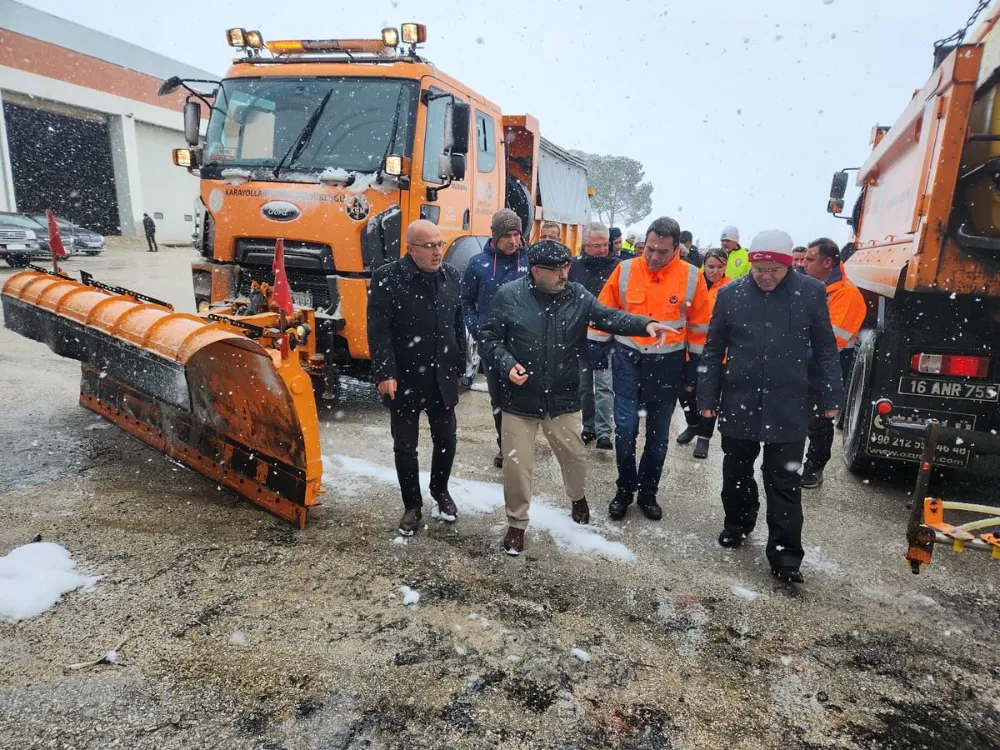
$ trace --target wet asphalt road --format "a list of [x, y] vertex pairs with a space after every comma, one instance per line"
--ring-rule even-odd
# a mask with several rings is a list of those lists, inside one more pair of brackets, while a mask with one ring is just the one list
[[[721, 550], [714, 542], [721, 523], [719, 441], [707, 461], [695, 461], [687, 448], [671, 447], [660, 493], [665, 519], [656, 525], [632, 513], [623, 524], [609, 523], [604, 509], [614, 490], [613, 459], [594, 451], [588, 486], [597, 537], [633, 554], [635, 560], [584, 551], [539, 521], [529, 530], [527, 555], [511, 561], [498, 550], [503, 528], [487, 394], [471, 391], [460, 404], [457, 476], [469, 481], [455, 526], [433, 521], [406, 545], [392, 543], [400, 504], [391, 480], [392, 457], [387, 415], [364, 384], [351, 384], [345, 404], [323, 423], [323, 453], [330, 458], [324, 502], [301, 533], [169, 461], [78, 407], [79, 365], [0, 329], [0, 446], [0, 555], [38, 535], [67, 547], [87, 572], [103, 576], [92, 592], [72, 592], [53, 610], [17, 625], [0, 623], [0, 747], [467, 748], [701, 747], [902, 748], [1000, 748], [999, 563], [982, 554], [937, 551], [932, 567], [913, 577], [902, 560], [911, 472], [867, 482], [844, 471], [836, 453], [822, 488], [804, 495], [807, 585], [790, 591], [770, 578], [759, 531], [741, 551]], [[68, 269], [85, 267], [103, 281], [135, 288], [190, 310], [190, 250], [165, 248], [157, 256], [123, 248], [98, 259], [69, 260]], [[940, 477], [933, 487], [946, 497], [998, 502], [994, 482]], [[536, 492], [560, 508], [559, 472], [546, 445], [536, 448]], [[125, 638], [118, 663], [73, 671], [64, 665], [96, 658]], [[421, 592], [417, 608], [401, 605], [401, 584]]]

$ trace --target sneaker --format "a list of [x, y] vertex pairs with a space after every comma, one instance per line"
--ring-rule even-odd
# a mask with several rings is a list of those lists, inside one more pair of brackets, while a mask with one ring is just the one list
[[735, 548], [741, 546], [747, 535], [738, 532], [724, 529], [719, 535], [718, 540], [719, 545], [725, 548]]
[[406, 509], [399, 523], [398, 530], [399, 534], [406, 537], [413, 536], [415, 532], [419, 527], [422, 520], [422, 511], [420, 507], [414, 508]]
[[520, 555], [524, 548], [524, 530], [509, 527], [503, 541], [503, 548], [507, 555], [514, 556]]
[[818, 488], [823, 482], [823, 473], [822, 469], [817, 470], [812, 468], [808, 464], [804, 467], [801, 482], [802, 488], [809, 489]]
[[710, 442], [709, 438], [698, 437], [693, 453], [693, 457], [699, 459], [703, 459], [707, 458]]
[[589, 431], [583, 431], [581, 435], [582, 440], [585, 445], [588, 445], [596, 440], [597, 436], [595, 432]]
[[609, 505], [608, 513], [613, 520], [620, 520], [625, 517], [628, 507], [633, 501], [633, 497], [631, 493], [626, 493], [619, 490]]
[[638, 496], [637, 504], [645, 516], [650, 520], [659, 521], [662, 516], [662, 511], [657, 502], [655, 494], [644, 493], [640, 492]]
[[437, 495], [432, 493], [432, 496], [437, 503], [439, 512], [439, 518], [444, 521], [449, 522], [453, 522], [457, 520], [458, 511], [455, 503], [449, 492], [446, 491]]
[[504, 457], [502, 451], [498, 451], [494, 459], [493, 463], [495, 468], [499, 469], [503, 468], [504, 461]]
[[690, 443], [696, 437], [697, 425], [690, 425], [676, 436], [676, 442], [680, 445], [685, 445]]
[[598, 438], [596, 443], [596, 447], [601, 450], [614, 450], [614, 446], [613, 442], [611, 438], [607, 436], [603, 436]]
[[574, 522], [583, 525], [589, 524], [590, 516], [589, 506], [586, 498], [581, 498], [581, 499], [572, 503], [572, 509], [571, 516]]
[[789, 583], [800, 584], [804, 583], [804, 578], [798, 568], [772, 568], [772, 575], [780, 581], [784, 583]]

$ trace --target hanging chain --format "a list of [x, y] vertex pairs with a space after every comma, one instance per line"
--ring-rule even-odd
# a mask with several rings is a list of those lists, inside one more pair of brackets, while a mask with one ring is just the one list
[[934, 49], [937, 50], [953, 43], [961, 44], [969, 30], [975, 23], [978, 17], [990, 4], [992, 0], [980, 0], [976, 9], [969, 18], [964, 26], [948, 37], [939, 40], [934, 43]]

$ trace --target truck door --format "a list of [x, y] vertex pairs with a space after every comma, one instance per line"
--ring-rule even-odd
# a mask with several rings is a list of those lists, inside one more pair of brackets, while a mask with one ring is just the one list
[[492, 215], [503, 206], [504, 196], [502, 185], [502, 178], [499, 167], [497, 134], [499, 130], [494, 116], [475, 107], [473, 120], [475, 156], [475, 168], [469, 170], [472, 180], [473, 196], [470, 234], [489, 237]]
[[441, 87], [431, 86], [423, 92], [417, 122], [418, 144], [414, 151], [410, 196], [410, 215], [434, 221], [440, 229], [445, 241], [449, 243], [457, 236], [468, 234], [471, 223], [471, 198], [473, 191], [471, 176], [475, 169], [472, 157], [468, 161], [465, 181], [456, 181], [446, 188], [438, 173], [438, 158], [444, 151], [446, 109], [452, 95]]

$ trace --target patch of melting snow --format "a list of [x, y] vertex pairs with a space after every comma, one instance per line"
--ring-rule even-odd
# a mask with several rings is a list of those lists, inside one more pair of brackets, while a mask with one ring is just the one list
[[402, 602], [404, 606], [415, 605], [420, 601], [420, 594], [416, 590], [404, 585], [399, 588], [399, 591], [402, 595]]
[[397, 546], [406, 546], [410, 538], [398, 535], [392, 539], [391, 544]]
[[93, 431], [110, 428], [112, 424], [103, 420], [89, 425], [85, 429], [88, 431]]
[[739, 585], [733, 585], [731, 589], [733, 594], [739, 597], [750, 601], [754, 601], [759, 598], [760, 594], [757, 592]]
[[49, 542], [38, 542], [19, 546], [0, 559], [0, 620], [14, 623], [39, 615], [56, 605], [64, 594], [79, 588], [91, 589], [101, 576], [85, 576], [76, 571], [76, 564], [68, 550], [57, 544]]
[[590, 655], [586, 652], [578, 648], [571, 648], [571, 654], [584, 663], [588, 663], [591, 659]]
[[488, 392], [488, 384], [484, 382], [473, 382], [470, 387], [470, 390], [480, 392]]
[[[637, 560], [635, 555], [625, 544], [607, 539], [606, 534], [618, 532], [595, 523], [585, 526], [573, 522], [568, 505], [555, 505], [549, 498], [536, 496], [531, 501], [531, 530], [548, 532], [560, 548], [578, 554], [595, 554], [630, 562]], [[350, 456], [324, 456], [324, 486], [338, 489], [338, 498], [350, 502], [357, 501], [349, 494], [366, 487], [371, 480], [392, 485], [398, 484], [395, 469]], [[504, 509], [503, 485], [452, 477], [449, 490], [461, 513], [488, 514]], [[421, 487], [428, 490], [430, 477], [428, 472], [420, 472]]]
[[234, 645], [246, 645], [246, 637], [244, 632], [240, 631], [235, 631], [231, 636], [229, 642]]

